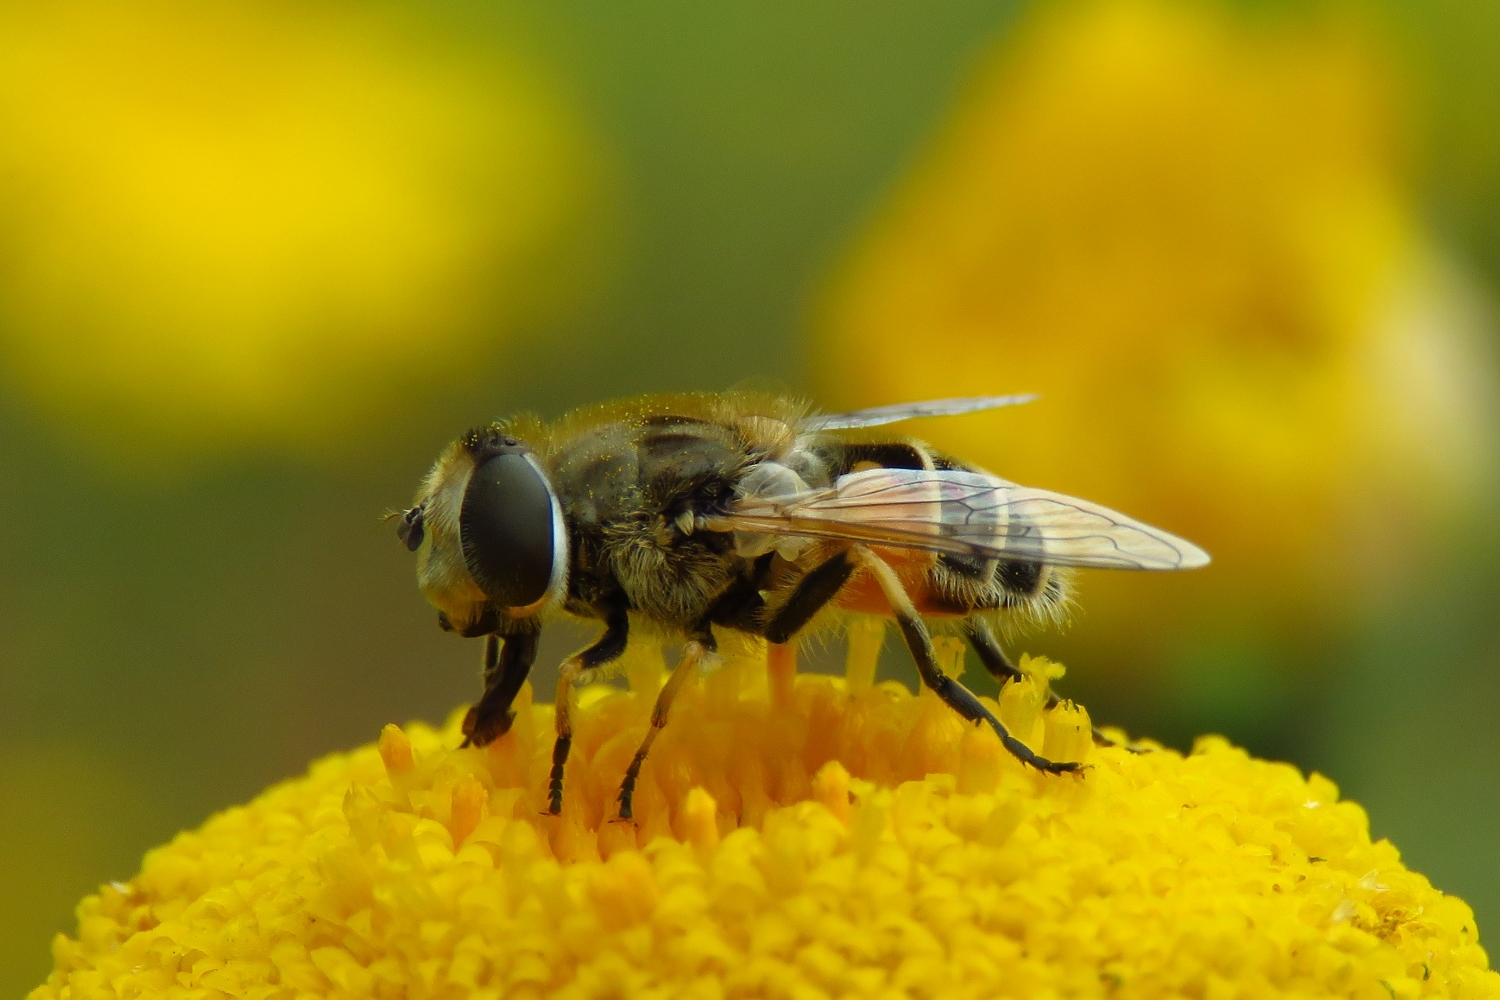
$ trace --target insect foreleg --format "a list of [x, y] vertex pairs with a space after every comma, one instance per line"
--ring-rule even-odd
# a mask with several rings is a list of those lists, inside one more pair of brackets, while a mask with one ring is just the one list
[[623, 605], [615, 605], [608, 610], [605, 633], [592, 645], [570, 657], [561, 665], [554, 707], [556, 736], [549, 782], [549, 814], [556, 815], [561, 813], [565, 765], [569, 755], [573, 735], [570, 714], [572, 687], [593, 683], [599, 669], [616, 659], [623, 653], [628, 643], [629, 624], [627, 611]]
[[682, 656], [666, 683], [659, 693], [654, 705], [649, 729], [626, 771], [619, 790], [619, 820], [633, 820], [633, 796], [641, 768], [657, 735], [666, 725], [672, 703], [680, 689], [706, 658], [715, 654], [717, 644], [710, 631], [706, 631], [685, 644]]
[[944, 674], [938, 666], [929, 633], [895, 571], [864, 544], [855, 544], [851, 550], [854, 558], [873, 575], [891, 608], [923, 681], [935, 694], [963, 718], [972, 722], [987, 722], [994, 730], [1007, 750], [1024, 763], [1048, 773], [1075, 772], [1081, 766], [1076, 762], [1054, 762], [1040, 756], [1009, 733], [1002, 723], [962, 684]]
[[535, 660], [539, 636], [538, 632], [526, 632], [504, 637], [501, 649], [502, 638], [495, 634], [485, 636], [484, 659], [484, 690], [480, 699], [467, 713], [462, 728], [465, 738], [460, 747], [472, 745], [484, 746], [509, 731], [513, 718], [511, 707]]

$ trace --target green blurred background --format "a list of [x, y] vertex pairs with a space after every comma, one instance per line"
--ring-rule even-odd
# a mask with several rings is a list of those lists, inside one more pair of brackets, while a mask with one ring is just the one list
[[[45, 977], [50, 939], [100, 881], [131, 878], [144, 851], [331, 751], [370, 741], [386, 721], [441, 718], [477, 691], [477, 647], [439, 633], [382, 512], [404, 505], [437, 450], [463, 428], [523, 408], [551, 415], [603, 397], [757, 382], [842, 407], [979, 391], [1043, 391], [1030, 412], [969, 418], [919, 431], [1014, 478], [1110, 502], [1206, 544], [1218, 561], [1193, 578], [1085, 577], [1082, 614], [1066, 633], [1031, 633], [1013, 645], [1069, 664], [1063, 688], [1105, 721], [1184, 747], [1205, 731], [1330, 776], [1435, 884], [1470, 901], [1484, 929], [1500, 924], [1500, 534], [1494, 526], [1500, 215], [1500, 9], [1488, 0], [1318, 4], [1115, 0], [1058, 3], [598, 4], [36, 4], [0, 2], [0, 608], [0, 993], [18, 995]], [[586, 634], [562, 629], [544, 643], [545, 667]]]

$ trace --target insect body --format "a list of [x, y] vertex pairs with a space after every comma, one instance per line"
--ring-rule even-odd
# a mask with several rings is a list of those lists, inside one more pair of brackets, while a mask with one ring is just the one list
[[649, 626], [684, 638], [684, 654], [658, 697], [650, 730], [622, 780], [618, 812], [628, 820], [639, 770], [681, 684], [715, 652], [714, 626], [750, 633], [779, 644], [792, 641], [824, 612], [858, 610], [894, 616], [926, 685], [965, 719], [993, 727], [1009, 751], [1034, 768], [1059, 774], [1079, 765], [1044, 759], [1011, 735], [971, 692], [938, 670], [925, 618], [952, 617], [988, 669], [1003, 681], [1021, 677], [995, 638], [993, 625], [1009, 616], [1055, 617], [1068, 601], [1069, 566], [1166, 570], [1202, 566], [1209, 558], [1194, 545], [1090, 502], [1012, 484], [909, 439], [872, 436], [862, 429], [916, 417], [968, 412], [1025, 401], [1029, 396], [946, 400], [819, 417], [782, 398], [732, 394], [641, 398], [582, 411], [549, 426], [527, 416], [469, 431], [445, 449], [397, 526], [400, 537], [418, 555], [418, 580], [445, 630], [486, 639], [484, 692], [464, 721], [466, 741], [482, 746], [510, 729], [511, 706], [534, 660], [543, 617], [558, 612], [603, 623], [599, 639], [562, 663], [556, 702], [557, 733], [549, 794], [550, 812], [559, 812], [572, 733], [569, 708], [572, 687], [589, 683], [624, 651], [632, 627]]

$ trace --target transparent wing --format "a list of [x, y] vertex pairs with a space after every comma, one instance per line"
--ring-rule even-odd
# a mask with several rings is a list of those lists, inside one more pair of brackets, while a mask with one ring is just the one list
[[988, 475], [964, 471], [877, 469], [843, 475], [832, 488], [779, 496], [746, 496], [726, 516], [708, 519], [710, 529], [755, 534], [841, 539], [945, 553], [1041, 562], [1056, 565], [1147, 570], [1190, 569], [1208, 564], [1209, 555], [1193, 544], [1097, 504], [1043, 490], [1018, 486]]
[[802, 425], [803, 430], [833, 430], [872, 427], [917, 418], [956, 415], [1027, 403], [1039, 397], [1035, 394], [953, 398], [870, 408], [838, 414], [809, 417]]

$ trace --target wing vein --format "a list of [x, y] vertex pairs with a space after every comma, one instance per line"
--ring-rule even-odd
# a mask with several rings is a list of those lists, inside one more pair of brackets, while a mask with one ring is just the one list
[[1019, 486], [985, 474], [959, 470], [915, 470], [879, 468], [845, 475], [830, 489], [814, 489], [790, 496], [744, 497], [726, 516], [710, 520], [716, 530], [847, 540], [948, 553], [1066, 565], [1165, 570], [1206, 565], [1208, 556], [1191, 543], [1097, 504], [1060, 494]]

